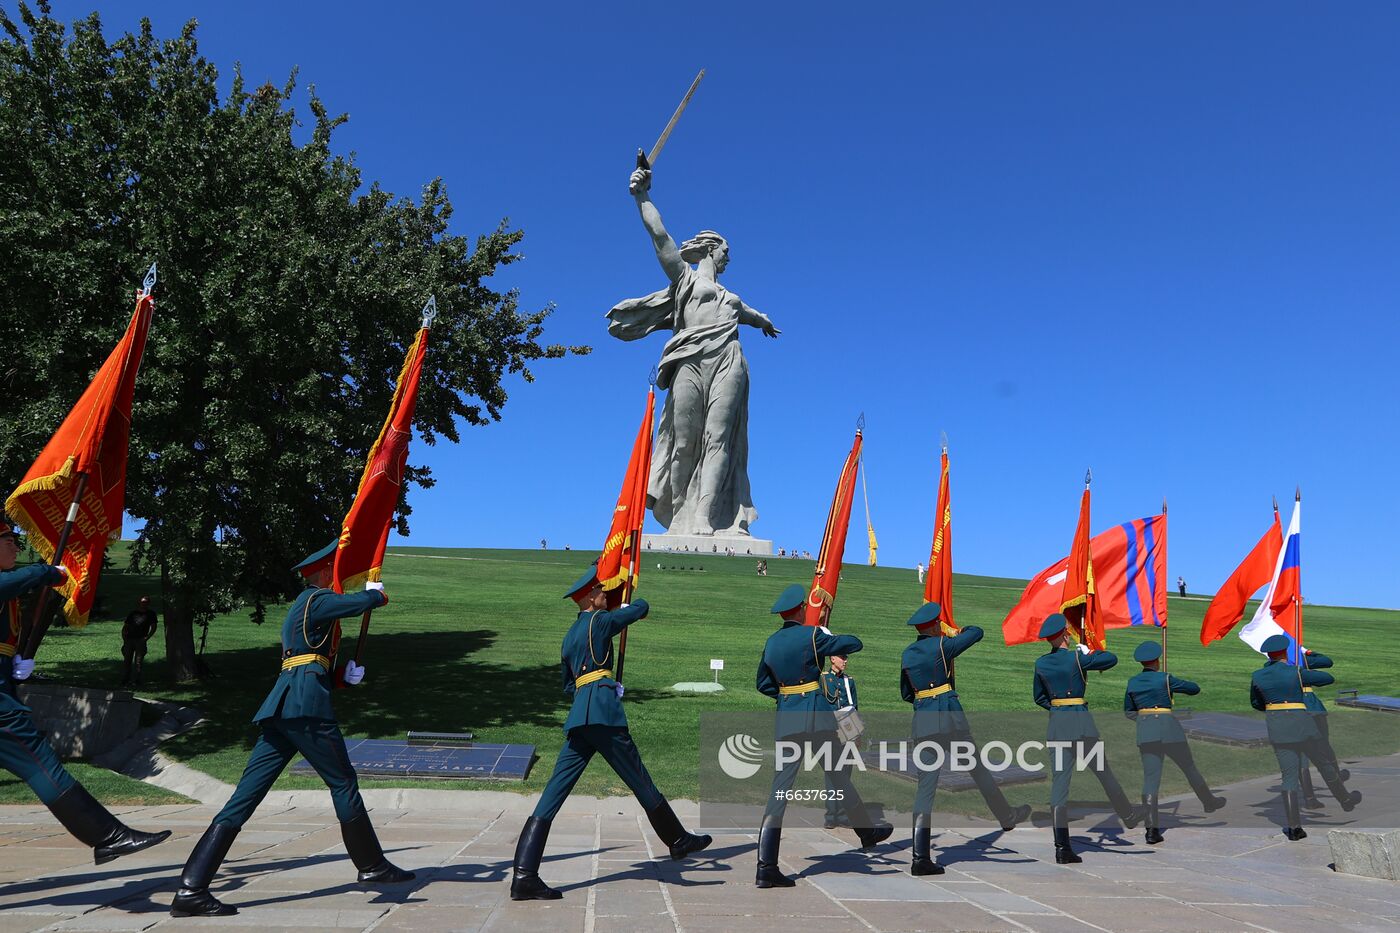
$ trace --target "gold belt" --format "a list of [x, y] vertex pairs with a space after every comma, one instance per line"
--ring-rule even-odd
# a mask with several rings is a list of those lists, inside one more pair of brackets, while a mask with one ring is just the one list
[[1266, 711], [1293, 710], [1302, 710], [1306, 709], [1305, 704], [1300, 702], [1281, 702], [1279, 703], [1267, 703], [1265, 707]]
[[1173, 712], [1172, 707], [1154, 707], [1152, 708], [1145, 708], [1137, 710], [1139, 714], [1168, 714]]
[[1301, 690], [1305, 693], [1314, 693], [1315, 689], [1310, 686], [1304, 686]]
[[13, 657], [16, 653], [17, 649], [15, 645], [7, 643], [0, 643], [0, 656], [4, 656]]
[[328, 671], [332, 664], [328, 657], [312, 653], [307, 653], [286, 658], [282, 661], [281, 670], [286, 671], [312, 664], [318, 664]]
[[597, 681], [604, 679], [613, 677], [613, 672], [609, 669], [599, 669], [576, 678], [574, 683], [576, 688], [581, 688]]
[[1086, 699], [1082, 697], [1072, 697], [1068, 698], [1051, 699], [1051, 707], [1080, 706], [1086, 704]]
[[939, 696], [952, 690], [951, 684], [945, 684], [915, 692], [915, 699], [920, 700], [927, 699]]
[[818, 681], [811, 681], [789, 686], [780, 686], [779, 690], [780, 694], [785, 696], [796, 695], [800, 695], [812, 692], [818, 689], [819, 685]]

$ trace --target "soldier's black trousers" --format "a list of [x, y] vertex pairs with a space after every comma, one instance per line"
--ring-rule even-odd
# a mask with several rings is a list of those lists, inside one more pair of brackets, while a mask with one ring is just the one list
[[[984, 766], [978, 754], [969, 773], [992, 813], [999, 821], [1010, 815], [1010, 806], [991, 772]], [[928, 770], [920, 768], [913, 810], [914, 814], [931, 814], [942, 769]], [[952, 742], [974, 742], [970, 732], [940, 738], [918, 739], [915, 743], [925, 741], [935, 741], [944, 747], [944, 761], [946, 767], [948, 748]], [[923, 757], [925, 761], [932, 761], [932, 753]]]
[[569, 730], [552, 774], [534, 812], [536, 818], [547, 821], [553, 820], [595, 753], [600, 754], [632, 791], [645, 810], [650, 810], [659, 805], [664, 799], [652, 780], [631, 737], [628, 728], [585, 724]]
[[[1047, 755], [1052, 771], [1050, 805], [1057, 808], [1068, 806], [1070, 785], [1076, 762], [1081, 755], [1088, 756], [1096, 740], [1080, 739], [1070, 743], [1069, 747], [1047, 749]], [[1116, 812], [1121, 816], [1132, 813], [1133, 807], [1118, 780], [1108, 765], [1105, 751], [1102, 768], [1090, 768], [1098, 779]]]
[[1195, 794], [1203, 801], [1213, 796], [1211, 789], [1195, 764], [1189, 745], [1183, 742], [1173, 742], [1167, 743], [1153, 742], [1139, 745], [1143, 770], [1142, 795], [1155, 796], [1159, 791], [1165, 757], [1171, 758], [1183, 773]]
[[[831, 768], [824, 771], [824, 785], [829, 795], [835, 795], [840, 807], [844, 810], [853, 828], [868, 829], [874, 825], [863, 802], [844, 769]], [[788, 804], [787, 793], [792, 790], [804, 758], [800, 756], [774, 775], [764, 815], [765, 824], [771, 820], [780, 825]], [[834, 764], [838, 758], [841, 744], [835, 733], [800, 733], [784, 737], [782, 741], [795, 743], [804, 748], [810, 747], [814, 752], [823, 747], [830, 747], [832, 753], [824, 760]]]
[[306, 758], [329, 788], [337, 817], [340, 822], [347, 822], [366, 813], [359, 790], [357, 778], [348, 756], [343, 736], [336, 721], [307, 718], [267, 719], [259, 724], [261, 732], [233, 795], [214, 820], [238, 828], [244, 825], [264, 798], [277, 778], [298, 752]]

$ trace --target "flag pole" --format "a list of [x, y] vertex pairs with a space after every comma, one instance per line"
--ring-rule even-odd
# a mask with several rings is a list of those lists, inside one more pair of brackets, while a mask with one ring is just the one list
[[[1297, 628], [1298, 649], [1300, 666], [1307, 666], [1304, 659], [1303, 624], [1303, 611], [1301, 595], [1301, 560], [1298, 569], [1298, 592], [1293, 596]], [[1301, 503], [1301, 490], [1300, 485], [1295, 487], [1295, 505]]]
[[[643, 508], [633, 531], [635, 537], [629, 560], [629, 574], [623, 586], [623, 603], [630, 603], [633, 594], [640, 562], [640, 544], [645, 518], [645, 508]], [[615, 679], [618, 684], [622, 683], [629, 626], [622, 631], [619, 642], [617, 667]], [[648, 395], [654, 395], [659, 373], [659, 366], [653, 366], [648, 377]]]
[[[1168, 669], [1167, 652], [1167, 617], [1162, 618], [1161, 633], [1162, 669], [1165, 673]], [[1165, 523], [1168, 510], [1167, 500], [1164, 495], [1162, 506], [1162, 513]], [[1168, 555], [1164, 553], [1164, 563]]]
[[[354, 663], [359, 667], [363, 649], [367, 639], [373, 610], [369, 609], [364, 612], [361, 619], [361, 624], [354, 657]], [[430, 295], [421, 312], [422, 316], [420, 330], [430, 328], [438, 312], [435, 295]], [[385, 527], [384, 535], [386, 540], [392, 525], [393, 516], [391, 512], [389, 521]]]
[[[20, 644], [22, 649], [19, 653], [20, 657], [32, 661], [49, 628], [48, 620], [43, 618], [50, 587], [41, 587], [38, 592], [33, 613], [29, 625], [24, 632]], [[76, 478], [73, 497], [69, 507], [65, 524], [57, 541], [50, 563], [54, 567], [61, 564], [71, 532], [76, 522], [81, 500], [88, 482], [88, 473], [82, 472], [76, 474]]]

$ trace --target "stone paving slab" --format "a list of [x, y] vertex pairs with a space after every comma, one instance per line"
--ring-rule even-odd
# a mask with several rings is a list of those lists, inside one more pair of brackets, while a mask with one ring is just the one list
[[[532, 799], [489, 792], [393, 792], [373, 803], [372, 815], [389, 856], [419, 873], [415, 883], [379, 891], [358, 888], [326, 795], [299, 792], [262, 809], [241, 833], [213, 887], [216, 894], [243, 912], [221, 920], [171, 919], [167, 913], [185, 857], [216, 810], [205, 805], [121, 808], [130, 824], [174, 830], [172, 839], [158, 847], [101, 867], [39, 807], [0, 807], [0, 932], [193, 930], [404, 931], [635, 933], [860, 933], [968, 930], [1082, 933], [1086, 931], [1400, 931], [1400, 883], [1333, 873], [1324, 824], [1353, 825], [1336, 807], [1309, 815], [1310, 838], [1291, 844], [1268, 824], [1238, 828], [1203, 822], [1171, 827], [1162, 846], [1143, 845], [1141, 829], [1130, 833], [1099, 817], [1075, 822], [1074, 835], [1085, 861], [1074, 866], [1055, 866], [1049, 828], [1027, 825], [1008, 833], [977, 827], [938, 830], [932, 844], [947, 873], [918, 879], [908, 875], [909, 843], [905, 827], [879, 849], [860, 853], [850, 831], [789, 827], [783, 835], [782, 868], [799, 879], [795, 889], [760, 891], [752, 886], [756, 855], [753, 834], [723, 831], [701, 856], [679, 863], [668, 860], [636, 801], [573, 799], [556, 821], [540, 872], [566, 895], [562, 901], [515, 904], [507, 898], [514, 843]], [[1397, 767], [1354, 768], [1366, 795], [1400, 775]], [[1230, 789], [1247, 799], [1270, 784], [1262, 780]], [[680, 800], [674, 806], [683, 821], [696, 822], [695, 805]]]

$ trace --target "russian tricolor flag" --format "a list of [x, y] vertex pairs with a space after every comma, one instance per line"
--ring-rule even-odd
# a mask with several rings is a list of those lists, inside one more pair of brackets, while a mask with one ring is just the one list
[[1289, 639], [1289, 660], [1295, 664], [1299, 663], [1301, 602], [1300, 569], [1300, 499], [1295, 499], [1294, 509], [1276, 565], [1273, 577], [1253, 618], [1240, 632], [1240, 638], [1258, 652], [1264, 640], [1275, 634], [1282, 633]]

